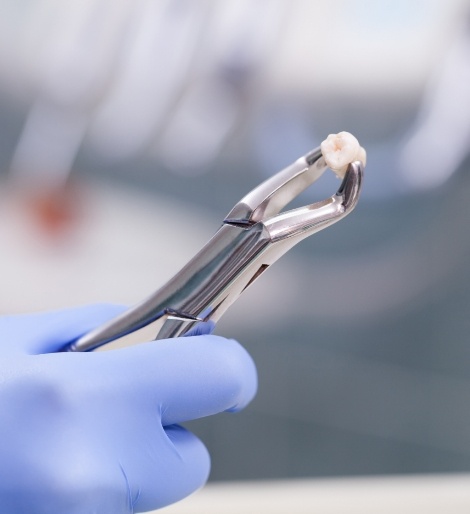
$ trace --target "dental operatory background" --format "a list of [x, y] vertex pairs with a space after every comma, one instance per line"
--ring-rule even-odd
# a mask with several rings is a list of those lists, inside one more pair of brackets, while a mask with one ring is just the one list
[[[259, 395], [244, 413], [222, 415], [190, 424], [212, 452], [212, 480], [470, 471], [470, 100], [470, 2], [461, 0], [317, 0], [67, 0], [0, 0], [0, 314], [50, 309], [96, 302], [135, 303], [169, 279], [212, 235], [231, 206], [253, 186], [318, 145], [330, 132], [351, 131], [368, 151], [366, 182], [357, 210], [346, 220], [300, 244], [261, 278], [224, 317], [216, 332], [243, 342], [259, 366]], [[332, 194], [339, 184], [332, 175], [301, 196], [305, 204]]]

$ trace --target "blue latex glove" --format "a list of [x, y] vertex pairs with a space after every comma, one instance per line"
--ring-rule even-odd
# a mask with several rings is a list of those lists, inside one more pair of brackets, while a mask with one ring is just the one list
[[0, 318], [0, 514], [116, 514], [148, 511], [177, 501], [203, 485], [209, 473], [210, 460], [206, 449], [197, 437], [176, 424], [228, 410], [233, 411], [243, 408], [254, 396], [257, 384], [255, 366], [246, 352], [237, 342], [210, 335], [156, 341], [118, 350], [90, 353], [53, 353], [64, 345], [121, 312], [122, 306], [93, 306], [53, 313], [15, 316]]

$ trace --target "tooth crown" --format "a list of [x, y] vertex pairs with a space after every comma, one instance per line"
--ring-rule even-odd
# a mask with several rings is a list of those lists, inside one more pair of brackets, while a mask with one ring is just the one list
[[344, 131], [337, 134], [330, 134], [321, 144], [321, 151], [328, 167], [341, 178], [343, 177], [349, 164], [357, 160], [362, 161], [365, 167], [366, 161], [366, 152], [364, 148], [360, 146], [358, 140], [353, 135]]

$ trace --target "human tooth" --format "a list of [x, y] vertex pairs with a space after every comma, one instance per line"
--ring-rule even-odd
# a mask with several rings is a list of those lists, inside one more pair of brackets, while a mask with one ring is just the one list
[[360, 146], [358, 141], [353, 135], [344, 131], [337, 134], [330, 134], [321, 144], [321, 151], [328, 167], [333, 171], [341, 178], [343, 177], [348, 167], [349, 163], [359, 160], [363, 162], [365, 167], [366, 155], [365, 149]]

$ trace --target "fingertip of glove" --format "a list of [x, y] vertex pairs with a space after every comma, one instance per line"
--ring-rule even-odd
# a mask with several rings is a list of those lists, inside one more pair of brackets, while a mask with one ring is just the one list
[[[156, 389], [165, 391], [165, 404], [174, 406], [165, 416], [165, 422], [170, 424], [230, 410], [235, 411], [242, 409], [253, 399], [257, 390], [257, 373], [253, 359], [241, 344], [234, 340], [214, 335], [196, 336], [154, 341], [135, 346], [101, 353], [104, 357], [111, 358], [114, 354], [114, 369], [124, 365], [127, 373], [132, 379], [145, 386], [145, 391], [151, 391]], [[201, 408], [188, 408], [188, 404], [194, 405], [200, 401]], [[106, 352], [113, 355], [105, 356]]]
[[225, 384], [229, 384], [228, 388], [233, 396], [233, 403], [225, 412], [236, 412], [242, 410], [252, 401], [256, 394], [258, 385], [257, 369], [254, 361], [248, 351], [236, 340], [210, 335], [212, 336], [206, 336], [214, 346], [213, 351], [219, 353], [218, 357], [220, 360], [220, 368], [224, 375], [224, 380]]
[[235, 372], [239, 372], [240, 376], [243, 380], [243, 387], [238, 402], [226, 411], [228, 412], [237, 412], [245, 408], [253, 399], [257, 393], [258, 385], [258, 378], [256, 365], [253, 359], [246, 349], [239, 343], [235, 340], [231, 339], [231, 343], [235, 345], [238, 349], [239, 362], [235, 366]]

